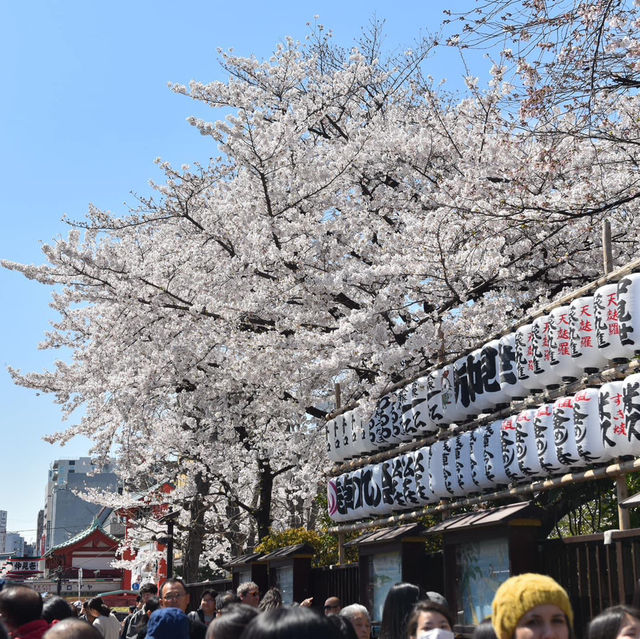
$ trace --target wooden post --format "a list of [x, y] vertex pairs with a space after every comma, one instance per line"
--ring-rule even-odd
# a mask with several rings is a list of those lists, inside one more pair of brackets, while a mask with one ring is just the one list
[[345, 556], [344, 545], [345, 537], [345, 533], [341, 532], [338, 535], [338, 565], [342, 565], [346, 563]]
[[[620, 507], [620, 502], [624, 500], [628, 495], [628, 489], [626, 475], [616, 476], [616, 493], [618, 505], [618, 526], [620, 530], [628, 530], [630, 527], [630, 518], [628, 510]], [[611, 228], [609, 220], [603, 220], [602, 235], [603, 259], [603, 266], [605, 275], [609, 274], [613, 269], [612, 249], [611, 240]]]
[[341, 408], [341, 391], [340, 384], [335, 382], [334, 387], [335, 396], [336, 410], [337, 410]]

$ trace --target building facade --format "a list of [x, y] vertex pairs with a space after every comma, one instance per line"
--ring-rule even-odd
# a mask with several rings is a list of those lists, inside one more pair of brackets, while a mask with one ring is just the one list
[[114, 492], [118, 491], [118, 479], [111, 464], [101, 467], [96, 466], [88, 456], [77, 459], [55, 460], [49, 468], [43, 522], [41, 549], [45, 553], [55, 546], [62, 544], [89, 527], [102, 507], [84, 500], [77, 496], [76, 492], [82, 492], [92, 488]]

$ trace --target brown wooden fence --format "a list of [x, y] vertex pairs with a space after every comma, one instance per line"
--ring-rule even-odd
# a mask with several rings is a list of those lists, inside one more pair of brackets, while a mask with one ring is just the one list
[[546, 540], [539, 545], [540, 571], [553, 577], [566, 588], [573, 604], [576, 618], [575, 627], [578, 637], [585, 636], [585, 629], [588, 621], [608, 606], [624, 603], [631, 604], [634, 598], [640, 577], [640, 528], [611, 533], [610, 543], [605, 544], [604, 534], [599, 534], [566, 538], [561, 540]]

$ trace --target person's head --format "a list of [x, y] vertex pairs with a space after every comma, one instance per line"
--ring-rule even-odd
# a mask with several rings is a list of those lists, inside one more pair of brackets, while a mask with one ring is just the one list
[[87, 608], [87, 612], [89, 616], [92, 620], [100, 616], [109, 616], [111, 611], [109, 607], [106, 605], [101, 597], [95, 597], [89, 600]]
[[179, 578], [168, 578], [163, 584], [160, 589], [160, 599], [163, 608], [178, 608], [184, 612], [187, 610], [190, 600], [190, 596], [183, 581]]
[[338, 597], [332, 596], [325, 600], [323, 610], [324, 610], [324, 614], [328, 616], [333, 615], [338, 615], [342, 608], [341, 601]]
[[371, 632], [371, 623], [369, 613], [365, 606], [358, 604], [352, 604], [343, 608], [342, 608], [339, 614], [350, 621], [357, 635], [358, 639], [369, 639]]
[[[282, 607], [259, 614], [249, 623], [241, 635], [241, 639], [298, 639], [302, 636], [306, 639], [341, 639], [336, 627], [330, 623], [326, 617], [317, 613], [306, 607]], [[213, 639], [217, 639], [215, 633]]]
[[221, 616], [227, 607], [232, 604], [241, 603], [240, 598], [235, 594], [231, 591], [227, 591], [216, 596], [216, 615]]
[[160, 601], [158, 597], [152, 596], [144, 603], [143, 609], [148, 619], [154, 611], [160, 608]]
[[217, 593], [212, 590], [208, 589], [203, 591], [201, 598], [200, 604], [200, 608], [204, 613], [207, 617], [215, 616], [216, 612], [216, 599]]
[[67, 618], [55, 624], [43, 635], [43, 639], [103, 639], [100, 632], [86, 621], [75, 618]]
[[420, 598], [420, 588], [414, 584], [406, 583], [400, 583], [393, 586], [389, 591], [385, 599], [382, 616], [380, 631], [380, 635], [381, 639], [394, 639], [398, 637], [406, 638], [406, 627], [408, 618], [415, 604]]
[[158, 593], [158, 589], [156, 584], [151, 582], [147, 582], [142, 585], [139, 590], [140, 603], [143, 604], [147, 602], [150, 597], [156, 597]]
[[498, 639], [540, 639], [544, 637], [550, 639], [570, 639], [572, 633], [573, 611], [566, 591], [551, 577], [534, 573], [525, 573], [508, 579], [497, 589], [492, 606], [492, 622]]
[[152, 613], [148, 621], [146, 639], [189, 639], [190, 635], [190, 628], [189, 619], [183, 611], [175, 607], [167, 607], [158, 609]]
[[74, 610], [70, 604], [64, 599], [61, 597], [55, 596], [49, 598], [44, 602], [42, 612], [42, 618], [50, 623], [54, 620], [62, 620], [67, 618], [76, 616]]
[[212, 621], [207, 630], [206, 639], [238, 639], [248, 624], [254, 617], [258, 615], [258, 610], [254, 607], [239, 603], [231, 603], [225, 607], [223, 614]]
[[347, 618], [337, 614], [325, 614], [328, 621], [337, 628], [342, 639], [359, 639], [352, 624]]
[[41, 618], [43, 605], [42, 599], [39, 593], [32, 589], [24, 586], [14, 586], [3, 589], [0, 593], [0, 615], [10, 633], [23, 625]]
[[137, 607], [137, 605], [130, 605], [128, 608], [130, 614], [132, 614], [136, 611]]
[[640, 639], [640, 609], [625, 605], [618, 605], [606, 609], [592, 619], [588, 627], [587, 639]]
[[449, 610], [441, 604], [428, 600], [416, 602], [408, 618], [406, 628], [407, 636], [414, 639], [421, 633], [436, 629], [452, 631], [453, 627], [453, 619]]
[[244, 582], [237, 587], [237, 595], [242, 603], [256, 607], [258, 606], [260, 599], [259, 587], [253, 582]]
[[258, 609], [263, 612], [265, 612], [282, 606], [282, 593], [278, 588], [272, 587], [267, 591], [258, 605]]
[[497, 639], [496, 634], [491, 621], [491, 617], [486, 617], [477, 625], [473, 631], [471, 639]]

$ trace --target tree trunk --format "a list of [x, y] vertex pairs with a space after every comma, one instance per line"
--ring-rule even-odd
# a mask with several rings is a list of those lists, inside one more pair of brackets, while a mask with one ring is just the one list
[[190, 501], [186, 505], [190, 513], [189, 525], [183, 550], [183, 578], [186, 583], [198, 582], [199, 565], [199, 561], [203, 545], [203, 540], [205, 533], [205, 518], [206, 508], [204, 502], [204, 498], [209, 492], [210, 486], [210, 482], [203, 480], [201, 473], [197, 473], [193, 479], [195, 487], [195, 493]]

